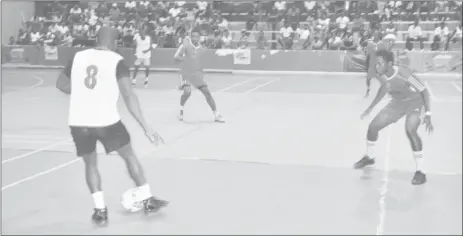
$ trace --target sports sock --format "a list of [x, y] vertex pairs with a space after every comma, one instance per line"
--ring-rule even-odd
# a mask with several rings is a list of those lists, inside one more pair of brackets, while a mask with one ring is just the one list
[[151, 187], [147, 184], [140, 186], [136, 189], [138, 189], [140, 194], [140, 198], [143, 200], [145, 200], [151, 197], [152, 195], [150, 188]]
[[104, 200], [104, 196], [103, 191], [99, 191], [92, 194], [92, 196], [95, 206], [96, 209], [104, 209], [106, 206]]
[[374, 148], [375, 150], [375, 142], [373, 141], [368, 141], [367, 139], [366, 150], [366, 154], [369, 158], [374, 159], [375, 157]]
[[417, 151], [419, 152], [413, 152], [414, 160], [415, 158], [416, 167], [416, 171], [420, 171], [423, 172], [422, 166], [423, 164], [423, 155], [422, 151]]

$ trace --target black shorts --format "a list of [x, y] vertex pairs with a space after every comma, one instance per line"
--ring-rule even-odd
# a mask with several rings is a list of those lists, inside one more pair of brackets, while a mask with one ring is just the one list
[[107, 154], [116, 151], [130, 143], [130, 136], [124, 124], [120, 120], [118, 122], [112, 125], [101, 127], [90, 127], [74, 126], [70, 126], [71, 134], [73, 138], [76, 148], [77, 156], [82, 157], [82, 156], [91, 154], [96, 151], [96, 147], [97, 141], [100, 141], [103, 145]]
[[420, 116], [420, 118], [423, 118], [424, 112], [424, 104], [421, 98], [416, 98], [409, 101], [401, 101], [393, 99], [376, 115], [380, 117], [383, 117], [384, 121], [388, 125], [395, 123], [399, 120], [405, 116], [416, 115]]

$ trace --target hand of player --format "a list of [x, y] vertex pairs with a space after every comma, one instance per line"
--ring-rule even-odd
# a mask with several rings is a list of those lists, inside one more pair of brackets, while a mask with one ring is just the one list
[[368, 107], [361, 115], [361, 117], [360, 117], [362, 120], [371, 113], [372, 109], [373, 108]]
[[433, 132], [434, 129], [433, 125], [431, 121], [431, 116], [429, 115], [425, 115], [424, 119], [423, 120], [423, 121], [426, 126], [426, 130], [429, 134]]
[[146, 138], [147, 137], [150, 141], [150, 142], [155, 144], [156, 145], [163, 144], [165, 143], [162, 137], [156, 132], [150, 128], [147, 128], [145, 131]]

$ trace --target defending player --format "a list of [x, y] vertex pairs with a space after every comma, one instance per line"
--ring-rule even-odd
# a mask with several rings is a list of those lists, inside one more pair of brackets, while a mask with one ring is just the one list
[[376, 66], [376, 51], [381, 50], [392, 51], [392, 49], [396, 40], [396, 36], [392, 34], [389, 34], [385, 36], [383, 40], [382, 40], [377, 43], [373, 41], [369, 41], [366, 47], [366, 52], [367, 56], [366, 63], [367, 68], [366, 87], [367, 85], [365, 97], [369, 97], [370, 88], [372, 79], [377, 77]]
[[69, 121], [70, 130], [77, 150], [77, 156], [82, 157], [85, 164], [85, 169], [87, 184], [92, 195], [95, 206], [91, 221], [100, 226], [106, 226], [108, 222], [108, 215], [101, 186], [101, 181], [97, 163], [96, 145], [98, 140], [102, 143], [107, 154], [115, 151], [124, 159], [129, 173], [140, 192], [146, 214], [155, 213], [169, 203], [165, 201], [154, 198], [144, 175], [142, 167], [132, 148], [130, 135], [121, 121], [117, 104], [120, 92], [129, 111], [143, 129], [147, 137], [156, 144], [163, 139], [150, 128], [143, 116], [138, 99], [131, 86], [129, 69], [122, 56], [113, 51], [116, 49], [117, 30], [107, 27], [102, 27], [99, 31], [97, 37], [98, 47], [78, 52], [70, 61], [57, 81], [57, 87], [65, 93], [70, 94]]
[[[381, 82], [381, 86], [374, 100], [362, 115], [362, 119], [370, 113], [373, 109], [382, 99], [388, 92], [392, 98], [388, 105], [383, 108], [370, 123], [367, 133], [367, 153], [361, 160], [355, 163], [354, 167], [358, 169], [375, 163], [375, 159], [376, 154], [374, 152], [375, 144], [378, 138], [379, 131], [405, 116], [406, 117], [405, 130], [413, 151], [413, 155], [416, 162], [416, 170], [411, 184], [418, 185], [426, 183], [426, 176], [422, 168], [423, 155], [422, 152], [423, 148], [421, 139], [417, 132], [422, 120], [426, 125], [426, 129], [430, 134], [433, 130], [433, 126], [431, 122], [430, 99], [429, 93], [425, 85], [406, 68], [400, 68], [393, 65], [394, 57], [393, 52], [381, 50], [376, 53], [378, 78]], [[423, 108], [425, 113], [423, 118]]]
[[144, 85], [145, 89], [148, 85], [149, 79], [149, 70], [151, 59], [151, 54], [152, 44], [151, 37], [147, 35], [146, 34], [146, 29], [141, 29], [139, 33], [134, 36], [135, 49], [135, 53], [136, 59], [134, 65], [134, 71], [132, 79], [132, 85], [136, 87], [136, 78], [140, 67], [142, 64], [145, 70], [145, 76]]
[[203, 69], [201, 61], [201, 55], [207, 50], [200, 45], [200, 34], [198, 30], [193, 30], [191, 33], [191, 38], [187, 36], [177, 51], [174, 57], [176, 61], [181, 63], [180, 68], [181, 81], [180, 88], [183, 92], [180, 101], [180, 112], [178, 117], [181, 122], [183, 119], [183, 112], [184, 106], [191, 94], [191, 86], [193, 86], [200, 90], [205, 97], [214, 114], [214, 118], [215, 122], [225, 122], [221, 114], [217, 111], [215, 102], [207, 85], [204, 80]]

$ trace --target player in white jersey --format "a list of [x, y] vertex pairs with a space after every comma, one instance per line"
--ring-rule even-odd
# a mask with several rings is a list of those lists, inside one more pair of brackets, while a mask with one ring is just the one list
[[69, 123], [71, 134], [73, 138], [78, 156], [82, 158], [85, 164], [86, 180], [94, 201], [95, 209], [91, 221], [100, 226], [106, 226], [108, 222], [108, 215], [101, 186], [100, 174], [97, 165], [97, 158], [96, 145], [98, 140], [102, 143], [107, 154], [115, 151], [124, 159], [129, 173], [140, 193], [143, 200], [144, 212], [148, 214], [156, 212], [168, 204], [167, 201], [157, 199], [152, 196], [151, 191], [137, 157], [132, 149], [130, 136], [121, 120], [117, 105], [120, 92], [128, 109], [143, 129], [150, 141], [156, 144], [163, 139], [149, 127], [143, 116], [138, 99], [131, 86], [129, 69], [122, 57], [114, 51], [116, 48], [117, 30], [107, 27], [102, 27], [99, 31], [97, 37], [98, 47], [77, 52], [68, 64], [59, 78], [56, 85], [62, 92], [70, 94]]
[[140, 66], [143, 65], [145, 69], [145, 75], [144, 86], [146, 87], [148, 86], [149, 76], [149, 69], [151, 61], [151, 54], [152, 44], [151, 37], [147, 35], [146, 34], [146, 29], [141, 29], [139, 33], [134, 36], [135, 50], [135, 54], [136, 58], [134, 66], [134, 71], [132, 79], [132, 85], [136, 87], [136, 77], [138, 73], [139, 69]]

